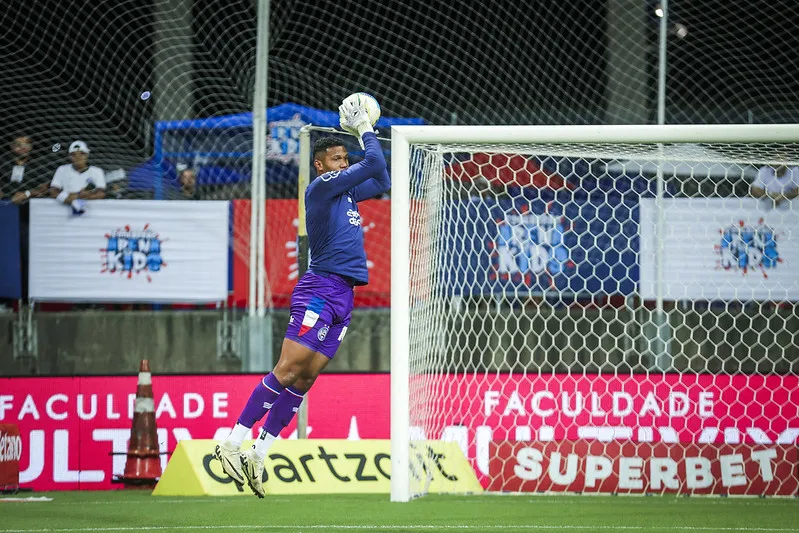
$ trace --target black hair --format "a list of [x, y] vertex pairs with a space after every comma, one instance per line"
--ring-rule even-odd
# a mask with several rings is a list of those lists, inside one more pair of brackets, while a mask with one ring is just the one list
[[322, 137], [314, 143], [313, 151], [313, 155], [314, 159], [319, 159], [318, 154], [326, 152], [329, 148], [340, 146], [345, 147], [344, 142], [336, 138], [332, 137]]

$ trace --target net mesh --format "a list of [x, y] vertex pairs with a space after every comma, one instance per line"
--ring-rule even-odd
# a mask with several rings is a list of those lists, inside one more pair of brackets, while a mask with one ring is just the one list
[[[796, 213], [789, 200], [754, 197], [762, 178], [775, 170], [788, 181], [782, 192], [789, 196], [799, 182], [799, 144], [640, 144], [629, 145], [593, 144], [514, 145], [462, 144], [411, 145], [410, 412], [411, 438], [453, 440], [459, 444], [484, 488], [489, 491], [652, 492], [758, 494], [796, 494], [792, 451], [797, 437], [799, 357], [797, 339], [799, 286], [791, 271]], [[762, 476], [750, 463], [742, 467], [746, 481], [717, 467], [722, 454], [758, 457], [761, 452], [772, 458]], [[415, 475], [411, 486], [415, 494], [425, 493], [425, 478]], [[657, 170], [662, 171], [662, 194], [658, 197]]]
[[[250, 246], [249, 209], [252, 151], [252, 125], [226, 118], [251, 111], [255, 48], [256, 4], [181, 0], [160, 0], [153, 2], [92, 0], [58, 2], [10, 3], [0, 16], [4, 30], [0, 39], [0, 67], [4, 71], [6, 111], [0, 119], [3, 155], [0, 165], [0, 199], [13, 199], [16, 192], [32, 191], [32, 197], [49, 195], [47, 188], [57, 167], [71, 163], [68, 148], [74, 140], [83, 140], [90, 150], [88, 164], [101, 168], [106, 176], [106, 199], [165, 200], [236, 200], [231, 227], [235, 264], [247, 267]], [[296, 195], [296, 167], [291, 182], [279, 160], [274, 166], [270, 191], [273, 197]], [[22, 180], [8, 180], [19, 152], [13, 147], [21, 141], [31, 144]], [[247, 283], [246, 272], [238, 278]]]
[[[0, 68], [3, 72], [5, 110], [0, 119], [3, 146], [20, 135], [33, 142], [34, 165], [29, 168], [24, 187], [49, 183], [56, 166], [70, 162], [65, 149], [75, 138], [85, 140], [91, 148], [90, 163], [106, 170], [110, 198], [221, 199], [247, 200], [250, 196], [252, 137], [244, 115], [252, 110], [258, 3], [250, 0], [156, 0], [145, 4], [136, 0], [43, 0], [35, 3], [11, 2], [0, 14]], [[343, 96], [359, 89], [375, 93], [386, 117], [419, 117], [432, 124], [547, 124], [652, 123], [657, 115], [658, 19], [655, 1], [610, 0], [585, 6], [548, 0], [532, 6], [502, 2], [401, 2], [305, 0], [270, 2], [268, 85], [268, 106], [292, 102], [325, 110], [335, 110]], [[757, 0], [738, 7], [716, 0], [697, 6], [686, 0], [671, 0], [666, 39], [666, 123], [796, 122], [799, 83], [796, 79], [797, 60], [791, 53], [799, 33], [790, 2]], [[267, 197], [277, 200], [296, 198], [297, 124], [270, 124]], [[236, 257], [247, 263], [250, 231], [244, 215], [234, 220]], [[3, 165], [0, 192], [8, 200], [24, 186], [6, 181], [10, 171]], [[280, 204], [271, 202], [266, 209], [270, 221], [294, 217], [287, 211], [270, 212]], [[319, 24], [335, 12], [360, 13], [335, 24]], [[195, 178], [178, 176], [184, 166], [194, 170]], [[320, 76], [318, 65], [337, 64]]]
[[[657, 78], [660, 23], [656, 0], [609, 0], [586, 5], [546, 0], [530, 4], [501, 2], [436, 1], [392, 3], [348, 0], [341, 2], [326, 1], [273, 3], [272, 89], [277, 97], [327, 108], [337, 105], [337, 94], [351, 92], [351, 87], [362, 87], [376, 94], [386, 112], [396, 116], [421, 116], [433, 124], [544, 124], [655, 123], [657, 119]], [[792, 12], [791, 2], [761, 0], [733, 6], [720, 0], [697, 3], [683, 0], [670, 0], [666, 39], [666, 123], [742, 123], [796, 122], [797, 60], [789, 51], [796, 47], [799, 22]], [[308, 21], [319, 21], [338, 11], [362, 14], [327, 27], [308, 29]], [[331, 63], [346, 67], [318, 78], [313, 65]], [[322, 38], [336, 46], [315, 46]]]

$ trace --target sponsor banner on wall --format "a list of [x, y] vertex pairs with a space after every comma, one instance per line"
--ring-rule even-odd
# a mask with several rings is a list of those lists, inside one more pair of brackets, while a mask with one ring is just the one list
[[[662, 274], [663, 298], [670, 299], [799, 300], [799, 213], [791, 210], [763, 208], [755, 198], [679, 198], [663, 200], [664, 209], [663, 264]], [[649, 299], [657, 298], [656, 251], [658, 247], [656, 228], [658, 214], [654, 199], [642, 199], [640, 203], [641, 231], [640, 265], [641, 297]]]
[[[391, 443], [386, 439], [354, 440], [311, 439], [298, 441], [279, 440], [270, 448], [262, 478], [266, 494], [298, 494], [390, 493]], [[208, 495], [219, 496], [250, 495], [251, 491], [224, 474], [218, 461], [213, 460], [214, 440], [184, 440], [179, 443], [153, 493], [154, 496], [189, 496]], [[411, 482], [414, 490], [425, 490], [431, 493], [473, 493], [482, 491], [474, 472], [456, 442], [427, 441], [412, 444], [411, 458]], [[245, 447], [251, 446], [252, 442], [244, 442]]]
[[[271, 222], [266, 225], [265, 240], [265, 250], [269, 251], [265, 258], [265, 270], [269, 281], [270, 293], [274, 307], [289, 308], [291, 295], [298, 278], [297, 228], [298, 224], [298, 200], [266, 200], [266, 216]], [[358, 204], [362, 224], [369, 276], [369, 285], [355, 288], [355, 307], [386, 307], [390, 305], [390, 200], [367, 200]], [[233, 287], [235, 304], [239, 306], [246, 306], [249, 294], [249, 272], [250, 200], [233, 200], [234, 248], [233, 256], [234, 282]]]
[[518, 198], [495, 201], [455, 201], [444, 205], [442, 216], [447, 225], [442, 233], [448, 240], [442, 252], [446, 267], [442, 273], [452, 294], [459, 295], [556, 290], [575, 293], [630, 294], [635, 291], [638, 275], [637, 251], [638, 245], [637, 204], [629, 202], [589, 201], [560, 203], [541, 199]]
[[20, 215], [18, 206], [9, 202], [0, 202], [0, 241], [0, 280], [0, 298], [9, 298], [16, 299], [21, 298], [22, 291], [21, 270], [20, 225], [19, 219]]
[[[427, 385], [435, 387], [437, 397], [435, 425], [412, 429], [416, 439], [456, 441], [472, 465], [483, 487], [489, 483], [490, 449], [492, 441], [548, 442], [570, 440], [609, 442], [774, 445], [796, 445], [799, 434], [799, 376], [635, 375], [631, 376], [494, 374], [473, 376], [443, 375]], [[110, 488], [113, 476], [123, 473], [131, 424], [137, 377], [35, 378], [0, 378], [0, 422], [18, 424], [22, 440], [20, 483], [38, 490]], [[220, 439], [226, 436], [260, 376], [253, 375], [183, 376], [153, 376], [153, 387], [161, 451], [174, 451], [177, 441], [189, 439]], [[310, 439], [390, 439], [390, 387], [388, 374], [353, 375], [323, 374], [308, 394]], [[281, 435], [290, 439], [296, 428], [296, 420]]]
[[462, 443], [484, 486], [488, 481], [490, 443], [495, 440], [542, 441], [581, 440], [683, 443], [795, 444], [799, 435], [799, 376], [639, 374], [622, 376], [604, 375], [567, 375], [478, 374], [470, 376], [440, 375], [432, 385], [441, 397], [437, 402], [437, 427], [420, 435], [428, 439], [452, 438]]
[[490, 481], [487, 491], [533, 492], [672, 493], [796, 496], [799, 489], [799, 479], [797, 475], [797, 446], [778, 445], [716, 444], [679, 444], [584, 441], [559, 441], [542, 443], [493, 441], [490, 446]]
[[[128, 440], [130, 436], [138, 376], [119, 377], [31, 378], [0, 378], [0, 423], [13, 423], [19, 427], [22, 444], [20, 464], [20, 485], [36, 490], [75, 490], [121, 488], [112, 480], [124, 472]], [[158, 438], [161, 452], [173, 452], [179, 441], [193, 439], [224, 439], [262, 375], [226, 375], [160, 376], [156, 374], [152, 377]], [[315, 439], [389, 439], [389, 375], [325, 375], [319, 378], [307, 396], [309, 408], [308, 436]], [[296, 437], [296, 419], [281, 433], [284, 438]], [[161, 455], [162, 471], [167, 465], [168, 454]], [[252, 437], [259, 431], [261, 425], [256, 425]]]
[[73, 215], [71, 209], [53, 200], [33, 200], [31, 205], [29, 297], [39, 300], [53, 301], [198, 302], [222, 301], [227, 298], [228, 274], [228, 202], [101, 200], [87, 202], [86, 212], [79, 216]]

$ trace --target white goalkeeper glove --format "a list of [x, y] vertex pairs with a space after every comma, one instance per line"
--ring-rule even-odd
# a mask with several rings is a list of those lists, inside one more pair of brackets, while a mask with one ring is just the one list
[[340, 125], [344, 130], [360, 138], [365, 132], [374, 132], [366, 108], [353, 102], [346, 102], [339, 106]]

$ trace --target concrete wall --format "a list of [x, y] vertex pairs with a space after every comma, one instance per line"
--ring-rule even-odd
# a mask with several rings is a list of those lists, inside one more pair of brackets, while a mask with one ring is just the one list
[[[58, 313], [38, 313], [34, 315], [38, 330], [38, 359], [14, 360], [12, 337], [13, 314], [0, 315], [0, 375], [61, 375], [132, 374], [138, 372], [140, 359], [149, 359], [154, 373], [222, 373], [243, 371], [240, 359], [217, 359], [217, 324], [223, 317], [219, 311], [166, 311], [162, 312], [82, 311]], [[389, 338], [388, 329], [389, 315], [387, 310], [363, 310], [356, 313], [341, 349], [329, 367], [330, 371], [388, 371]], [[288, 311], [274, 312], [273, 324], [274, 354], [279, 352], [288, 318]]]
[[[438, 318], [442, 327], [420, 328], [413, 339], [415, 349], [440, 370], [542, 372], [643, 372], [657, 369], [653, 351], [657, 338], [654, 312], [643, 308], [635, 310], [615, 309], [556, 310], [549, 307], [517, 309], [468, 309]], [[39, 355], [37, 360], [14, 360], [12, 353], [12, 315], [0, 315], [0, 376], [29, 375], [135, 374], [141, 359], [150, 359], [153, 373], [211, 373], [242, 372], [241, 359], [217, 359], [217, 323], [223, 317], [220, 311], [133, 312], [84, 311], [64, 313], [37, 313]], [[729, 373], [799, 373], [799, 317], [794, 307], [770, 309], [765, 307], [734, 310], [669, 310], [667, 328], [669, 351], [667, 371]], [[339, 353], [328, 367], [327, 372], [389, 371], [390, 365], [389, 310], [357, 310]], [[287, 311], [277, 311], [273, 320], [273, 354], [278, 355], [288, 319]]]

